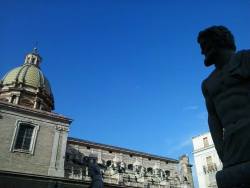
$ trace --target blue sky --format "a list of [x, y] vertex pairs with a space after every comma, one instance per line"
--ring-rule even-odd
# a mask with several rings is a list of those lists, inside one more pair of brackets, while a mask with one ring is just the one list
[[206, 119], [206, 112], [200, 86], [202, 81], [212, 69], [203, 67], [203, 58], [196, 40], [197, 35], [200, 30], [212, 25], [224, 25], [230, 28], [234, 35], [238, 49], [249, 48], [250, 34], [249, 29], [250, 9], [250, 1], [232, 1], [228, 0], [220, 1], [211, 0], [191, 1], [178, 0], [174, 1], [146, 0], [103, 0], [44, 1], [12, 0], [8, 1], [0, 0], [0, 73], [1, 77], [9, 70], [22, 64], [26, 53], [30, 52], [37, 40], [39, 50], [43, 60], [41, 67], [44, 73], [50, 81], [55, 98], [56, 112], [66, 115], [74, 119], [70, 132], [70, 136], [142, 151], [175, 158], [186, 153], [192, 158], [192, 147], [191, 138], [208, 130]]

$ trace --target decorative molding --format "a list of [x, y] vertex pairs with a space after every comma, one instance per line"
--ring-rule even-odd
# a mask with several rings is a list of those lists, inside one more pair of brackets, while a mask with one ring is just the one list
[[9, 111], [7, 112], [18, 112], [25, 113], [25, 115], [30, 115], [34, 117], [40, 117], [52, 120], [53, 121], [57, 121], [62, 122], [67, 124], [71, 124], [72, 121], [73, 120], [62, 115], [58, 114], [54, 112], [49, 112], [36, 109], [14, 104], [8, 102], [0, 101], [0, 109], [3, 110], [5, 109]]
[[58, 131], [64, 131], [68, 132], [69, 130], [69, 128], [65, 126], [61, 125], [58, 125], [54, 128]]

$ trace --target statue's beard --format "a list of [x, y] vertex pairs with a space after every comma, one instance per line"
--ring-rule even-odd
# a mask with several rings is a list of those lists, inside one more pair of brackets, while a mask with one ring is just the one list
[[204, 63], [206, 67], [208, 67], [214, 64], [216, 64], [217, 59], [218, 61], [219, 54], [220, 54], [218, 49], [213, 48], [213, 49], [210, 50], [205, 57]]

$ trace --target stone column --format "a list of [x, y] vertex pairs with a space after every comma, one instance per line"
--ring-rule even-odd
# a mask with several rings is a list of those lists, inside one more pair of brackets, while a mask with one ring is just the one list
[[53, 142], [51, 158], [50, 165], [48, 173], [48, 175], [52, 176], [63, 177], [64, 177], [64, 161], [66, 149], [68, 133], [68, 127], [61, 125], [57, 125], [55, 128], [54, 140]]

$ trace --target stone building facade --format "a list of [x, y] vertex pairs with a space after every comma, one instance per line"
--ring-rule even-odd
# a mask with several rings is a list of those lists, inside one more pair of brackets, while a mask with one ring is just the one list
[[28, 173], [61, 177], [64, 177], [64, 160], [69, 126], [72, 120], [51, 111], [54, 109], [54, 100], [50, 85], [40, 68], [41, 58], [36, 49], [34, 49], [31, 53], [27, 54], [23, 65], [20, 66], [9, 71], [3, 78], [0, 83], [0, 138], [3, 142], [0, 146], [0, 169], [4, 170]]
[[52, 113], [47, 114], [41, 111], [30, 109], [22, 106], [10, 104], [5, 102], [0, 102], [0, 139], [2, 143], [0, 145], [0, 170], [11, 171], [41, 175], [47, 175], [51, 176], [64, 177], [64, 162], [68, 132], [68, 128], [70, 120], [62, 116]]
[[65, 170], [65, 175], [67, 178], [88, 180], [88, 167], [79, 165], [74, 163], [74, 159], [92, 156], [96, 157], [99, 165], [103, 174], [104, 182], [125, 186], [138, 187], [166, 188], [169, 187], [193, 187], [193, 182], [192, 178], [191, 165], [189, 164], [188, 157], [184, 155], [178, 160], [173, 159], [127, 149], [83, 140], [69, 137], [66, 151]]
[[[0, 140], [2, 141], [0, 145], [0, 188], [1, 182], [5, 182], [4, 187], [21, 187], [22, 182], [26, 182], [25, 188], [29, 183], [39, 182], [36, 187], [54, 187], [64, 185], [60, 187], [87, 187], [91, 179], [88, 173], [88, 169], [87, 165], [76, 163], [80, 160], [87, 160], [93, 157], [97, 159], [98, 165], [102, 172], [103, 179], [106, 187], [128, 187], [189, 188], [193, 188], [193, 182], [191, 168], [187, 156], [183, 155], [179, 160], [159, 156], [123, 148], [88, 141], [75, 138], [68, 137], [69, 127], [72, 121], [71, 119], [53, 112], [54, 108], [54, 97], [48, 80], [41, 70], [40, 65], [42, 59], [37, 50], [35, 48], [31, 53], [27, 54], [23, 65], [9, 71], [0, 82]], [[23, 177], [26, 181], [20, 181]], [[4, 181], [9, 178], [11, 181]]]
[[199, 186], [201, 188], [215, 188], [217, 187], [215, 175], [216, 175], [216, 172], [222, 169], [222, 163], [219, 158], [215, 148], [214, 145], [211, 135], [209, 132], [208, 132], [195, 137], [194, 136], [192, 140], [193, 142], [193, 148], [194, 148], [193, 152], [195, 164], [195, 166], [197, 174]]

